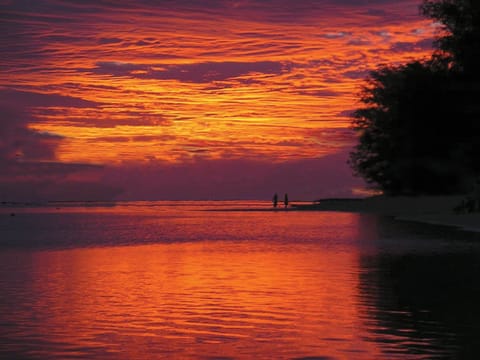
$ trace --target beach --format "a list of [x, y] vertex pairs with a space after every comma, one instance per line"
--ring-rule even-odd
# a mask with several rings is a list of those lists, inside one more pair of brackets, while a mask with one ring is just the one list
[[372, 213], [391, 216], [399, 220], [411, 221], [457, 227], [470, 231], [480, 232], [480, 213], [455, 213], [453, 209], [460, 204], [465, 197], [460, 195], [450, 196], [418, 196], [414, 197], [404, 196], [393, 197], [381, 195], [360, 199], [321, 199], [313, 204], [305, 205], [298, 205], [294, 208], [305, 210], [342, 211], [349, 212]]

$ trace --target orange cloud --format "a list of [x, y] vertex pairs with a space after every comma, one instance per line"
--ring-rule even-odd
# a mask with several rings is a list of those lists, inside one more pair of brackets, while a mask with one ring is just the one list
[[348, 0], [290, 1], [167, 1], [153, 4], [149, 1], [121, 2], [117, 5], [100, 1], [65, 3], [52, 0], [33, 3], [11, 2], [3, 5], [3, 31], [0, 85], [3, 93], [16, 94], [19, 105], [28, 115], [29, 120], [21, 125], [30, 132], [56, 135], [54, 159], [62, 163], [119, 164], [126, 162], [144, 163], [154, 159], [171, 163], [189, 162], [193, 159], [261, 159], [272, 162], [311, 159], [342, 151], [354, 142], [347, 113], [357, 105], [357, 93], [364, 77], [379, 64], [403, 62], [428, 56], [435, 27], [418, 15], [418, 1], [377, 0], [370, 2]]

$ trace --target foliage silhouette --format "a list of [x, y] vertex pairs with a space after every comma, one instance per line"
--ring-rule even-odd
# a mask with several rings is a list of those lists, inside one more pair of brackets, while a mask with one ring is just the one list
[[[437, 50], [429, 61], [415, 61], [401, 66], [383, 66], [371, 72], [360, 95], [363, 106], [353, 113], [353, 127], [359, 135], [359, 142], [350, 156], [350, 163], [356, 174], [362, 176], [369, 183], [391, 195], [406, 194], [434, 194], [455, 193], [467, 191], [472, 178], [480, 172], [480, 107], [478, 103], [480, 92], [478, 52], [480, 48], [478, 6], [467, 0], [448, 0], [434, 1], [426, 0], [420, 7], [423, 14], [443, 24], [443, 36], [436, 40]], [[473, 8], [477, 13], [470, 15]]]
[[437, 54], [440, 54], [449, 61], [453, 68], [470, 75], [479, 73], [480, 55], [480, 2], [477, 0], [425, 0], [420, 7], [420, 10], [423, 15], [441, 23], [443, 32], [441, 37], [436, 40]]

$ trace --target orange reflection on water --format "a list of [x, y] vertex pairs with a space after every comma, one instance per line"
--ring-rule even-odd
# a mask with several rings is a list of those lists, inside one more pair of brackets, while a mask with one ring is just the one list
[[[15, 217], [0, 216], [0, 316], [0, 358], [99, 359], [190, 358], [283, 358], [388, 359], [399, 358], [420, 359], [442, 356], [454, 358], [474, 334], [475, 318], [459, 322], [473, 313], [463, 299], [471, 299], [478, 255], [465, 257], [456, 255], [461, 245], [455, 236], [455, 253], [451, 254], [442, 237], [432, 230], [432, 237], [425, 237], [425, 228], [373, 215], [326, 212], [268, 211], [257, 202], [242, 203], [245, 208], [258, 211], [226, 211], [234, 202], [218, 202], [215, 207], [224, 211], [197, 211], [214, 205], [190, 202], [138, 202], [89, 210], [81, 204], [67, 208], [22, 208]], [[458, 283], [462, 279], [458, 292], [459, 306], [448, 297], [442, 300], [446, 284]], [[446, 320], [442, 316], [453, 313], [457, 315]], [[431, 274], [438, 276], [431, 285]], [[472, 264], [462, 268], [466, 261]]]
[[295, 246], [252, 242], [207, 242], [91, 249], [39, 253], [34, 256], [35, 277], [32, 281], [32, 291], [36, 296], [33, 306], [40, 321], [46, 342], [58, 342], [69, 344], [68, 351], [108, 357], [127, 359], [174, 355], [181, 357], [216, 356], [270, 358], [331, 355], [346, 359], [351, 351], [364, 351], [371, 356], [377, 352], [374, 345], [361, 341], [357, 330], [362, 328], [356, 303], [358, 285], [357, 254], [321, 250], [311, 244]]

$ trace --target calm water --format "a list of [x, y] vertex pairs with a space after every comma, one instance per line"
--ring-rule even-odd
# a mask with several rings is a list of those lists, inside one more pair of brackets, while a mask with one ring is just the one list
[[61, 204], [45, 207], [0, 208], [0, 358], [45, 359], [144, 359], [167, 358], [234, 359], [418, 359], [479, 358], [478, 339], [480, 332], [480, 234], [470, 234], [452, 229], [400, 222], [372, 215], [327, 212], [259, 211], [226, 211], [231, 208], [266, 208], [266, 203], [198, 202], [140, 202], [117, 204]]

